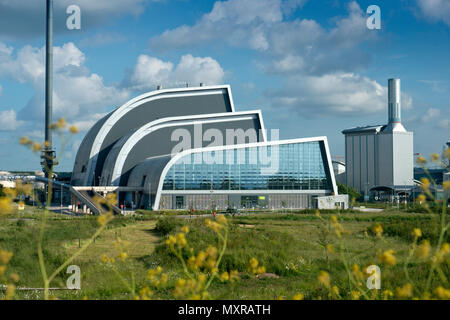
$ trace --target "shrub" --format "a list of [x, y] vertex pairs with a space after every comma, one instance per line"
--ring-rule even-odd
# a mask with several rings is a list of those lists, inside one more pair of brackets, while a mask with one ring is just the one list
[[361, 194], [354, 188], [341, 183], [337, 182], [338, 190], [339, 194], [348, 194], [350, 199], [349, 199], [350, 201], [357, 200], [361, 198]]
[[166, 235], [177, 229], [175, 228], [181, 224], [174, 218], [172, 217], [168, 217], [166, 218], [161, 218], [157, 221], [155, 229], [158, 232], [162, 235]]

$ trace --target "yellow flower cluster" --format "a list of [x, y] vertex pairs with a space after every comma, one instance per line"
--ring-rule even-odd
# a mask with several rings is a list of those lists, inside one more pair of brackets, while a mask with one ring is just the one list
[[411, 284], [409, 283], [401, 287], [397, 287], [396, 290], [396, 295], [400, 298], [408, 298], [412, 297], [413, 293], [413, 288]]
[[239, 278], [239, 274], [237, 270], [235, 270], [228, 272], [224, 272], [219, 276], [219, 280], [222, 282], [229, 282], [233, 283], [233, 282], [238, 280]]
[[429, 179], [424, 177], [425, 178], [421, 178], [420, 183], [421, 181], [421, 188], [425, 190], [428, 190], [431, 184], [430, 180]]
[[425, 259], [429, 257], [432, 249], [429, 241], [427, 240], [423, 240], [419, 246], [418, 246], [416, 251], [416, 255], [418, 258]]
[[9, 214], [13, 212], [12, 200], [10, 198], [6, 197], [0, 197], [0, 216]]
[[383, 294], [383, 299], [386, 300], [393, 297], [394, 295], [394, 293], [390, 290], [384, 290], [382, 296]]
[[138, 295], [134, 297], [134, 300], [151, 300], [152, 297], [154, 293], [149, 287], [143, 287], [140, 291], [139, 289]]
[[122, 240], [119, 236], [116, 241], [114, 243], [114, 247], [119, 250], [118, 258], [123, 261], [124, 259], [125, 261], [128, 257], [128, 254], [126, 253], [126, 249], [130, 244], [130, 242], [125, 240]]
[[292, 300], [304, 300], [304, 295], [301, 293], [297, 293], [297, 294], [293, 296]]
[[[0, 283], [6, 283], [11, 281], [15, 283], [19, 282], [19, 276], [16, 274], [10, 274], [8, 279], [6, 275], [7, 265], [13, 257], [13, 253], [2, 249], [0, 249]], [[15, 285], [12, 283], [8, 283], [6, 286], [6, 291], [5, 298], [6, 300], [10, 300], [14, 298], [15, 294]]]
[[158, 266], [156, 269], [152, 269], [148, 270], [147, 274], [147, 278], [149, 279], [152, 286], [156, 288], [159, 288], [167, 283], [168, 279], [168, 274], [163, 273], [163, 271], [162, 267]]
[[101, 261], [104, 263], [115, 263], [115, 258], [111, 257], [107, 256], [109, 255], [104, 254], [103, 256], [102, 254]]
[[414, 228], [413, 232], [413, 236], [416, 238], [418, 238], [422, 237], [422, 232], [420, 228]]
[[357, 264], [353, 264], [351, 268], [351, 271], [353, 275], [358, 282], [360, 282], [364, 279], [364, 275], [360, 268]]
[[373, 227], [372, 231], [376, 234], [377, 237], [381, 237], [383, 232], [383, 229], [381, 225], [382, 224], [376, 223]]
[[421, 165], [425, 165], [427, 162], [427, 161], [423, 156], [419, 156], [417, 159], [417, 163]]
[[216, 219], [216, 221], [208, 220], [210, 219], [205, 220], [205, 222], [206, 226], [216, 232], [218, 232], [224, 228], [227, 223], [227, 222], [226, 218], [222, 215], [219, 215]]
[[[446, 258], [448, 259], [450, 255], [450, 244], [448, 243], [444, 243], [441, 247], [435, 254], [432, 258], [432, 262], [436, 264], [443, 263]], [[450, 261], [447, 260], [447, 262], [450, 262]]]
[[260, 265], [258, 260], [255, 258], [251, 258], [248, 265], [248, 272], [255, 275], [261, 274], [266, 272], [266, 268], [265, 267]]
[[4, 265], [7, 265], [13, 256], [13, 253], [5, 250], [0, 250], [0, 263]]
[[450, 290], [446, 289], [441, 286], [439, 286], [434, 290], [434, 294], [439, 298], [443, 300], [450, 300]]
[[329, 273], [325, 271], [320, 271], [319, 275], [317, 279], [319, 283], [328, 288], [330, 288], [330, 284], [331, 280]]
[[179, 279], [176, 283], [174, 291], [174, 297], [178, 299], [198, 300], [202, 299], [203, 300], [208, 298], [208, 293], [204, 289], [207, 279], [208, 279], [206, 275], [201, 272], [196, 279]]
[[107, 214], [101, 215], [97, 218], [97, 221], [101, 227], [105, 227], [114, 217], [112, 212], [108, 212]]
[[382, 253], [381, 252], [378, 254], [378, 258], [380, 261], [381, 262], [391, 266], [395, 265], [397, 262], [396, 258], [394, 254], [395, 254], [394, 250], [390, 249]]
[[340, 238], [345, 231], [342, 225], [339, 223], [338, 218], [336, 215], [332, 215], [331, 218], [332, 225], [335, 231], [336, 235]]
[[352, 300], [359, 300], [361, 295], [362, 294], [358, 291], [352, 290], [351, 293]]
[[187, 265], [190, 270], [195, 271], [202, 270], [206, 272], [210, 272], [212, 274], [217, 274], [218, 271], [217, 266], [218, 251], [216, 247], [210, 246], [205, 250], [199, 252], [196, 256], [192, 255], [187, 261]]

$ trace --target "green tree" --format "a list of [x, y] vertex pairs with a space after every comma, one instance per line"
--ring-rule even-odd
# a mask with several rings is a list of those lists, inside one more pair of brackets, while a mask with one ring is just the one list
[[348, 194], [350, 199], [349, 199], [350, 201], [357, 200], [361, 198], [361, 194], [354, 188], [344, 184], [337, 182], [338, 190], [339, 194]]

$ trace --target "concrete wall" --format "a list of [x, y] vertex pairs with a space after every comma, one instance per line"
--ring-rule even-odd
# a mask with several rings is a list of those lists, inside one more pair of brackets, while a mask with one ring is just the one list
[[400, 132], [393, 133], [393, 185], [413, 185], [414, 158], [413, 149], [413, 133], [409, 132], [402, 133]]
[[330, 196], [318, 197], [316, 201], [317, 201], [317, 209], [324, 210], [330, 210], [338, 208], [341, 209], [348, 209], [349, 205], [349, 196], [347, 195], [340, 195], [336, 196]]

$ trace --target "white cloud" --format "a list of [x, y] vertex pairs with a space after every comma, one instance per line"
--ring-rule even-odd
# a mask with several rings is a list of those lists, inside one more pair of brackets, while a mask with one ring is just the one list
[[441, 20], [445, 23], [450, 26], [450, 1], [446, 0], [417, 0], [417, 3], [420, 9], [423, 16], [428, 19], [432, 21], [441, 21]]
[[17, 115], [15, 111], [13, 110], [7, 110], [5, 111], [0, 111], [0, 131], [12, 131], [17, 129], [24, 122], [17, 120]]
[[157, 58], [144, 55], [139, 56], [132, 73], [125, 82], [125, 85], [130, 87], [135, 90], [146, 90], [151, 89], [160, 84], [164, 86], [176, 86], [182, 83], [188, 83], [192, 85], [197, 85], [202, 82], [211, 85], [222, 83], [224, 78], [224, 71], [217, 61], [209, 57], [194, 57], [189, 54], [181, 57], [180, 61], [176, 66], [171, 62], [165, 62]]
[[[54, 24], [55, 32], [67, 32], [65, 20], [67, 19], [66, 8], [70, 5], [77, 5], [80, 7], [82, 16], [81, 26], [82, 30], [101, 24], [108, 20], [114, 19], [119, 16], [128, 15], [138, 15], [143, 12], [147, 4], [151, 2], [156, 2], [157, 0], [59, 0], [54, 2]], [[18, 37], [33, 37], [42, 35], [45, 29], [45, 0], [22, 0], [18, 1], [8, 0], [0, 0], [0, 37], [15, 39]]]
[[[185, 25], [166, 31], [150, 40], [150, 47], [161, 51], [191, 47], [213, 43], [219, 44], [224, 42], [229, 45], [235, 47], [250, 48], [260, 53], [262, 57], [268, 60], [268, 64], [264, 69], [268, 72], [282, 73], [301, 72], [312, 74], [322, 74], [339, 71], [352, 72], [357, 68], [366, 64], [369, 58], [368, 54], [358, 49], [358, 45], [376, 37], [367, 29], [365, 14], [356, 2], [349, 2], [348, 7], [348, 15], [334, 20], [334, 27], [328, 30], [315, 21], [308, 19], [298, 19], [291, 21], [286, 20], [283, 13], [299, 6], [304, 2], [293, 0], [289, 1], [275, 0], [249, 0], [244, 2], [240, 0], [229, 0], [222, 2], [217, 0], [211, 12], [204, 15], [192, 26]], [[294, 70], [289, 69], [292, 62]]]
[[426, 123], [433, 121], [440, 117], [441, 113], [439, 109], [433, 108], [429, 108], [426, 112], [422, 118], [422, 121]]
[[[336, 115], [359, 116], [366, 114], [372, 114], [381, 112], [387, 110], [387, 87], [381, 85], [377, 82], [368, 78], [352, 73], [338, 73], [319, 76], [291, 76], [282, 89], [269, 91], [265, 94], [270, 98], [272, 107], [277, 108], [282, 107], [287, 108], [303, 116], [309, 117], [314, 116], [326, 116], [331, 114]], [[410, 96], [404, 93], [402, 103], [405, 109], [412, 108], [412, 100]]]
[[[127, 100], [129, 96], [129, 90], [106, 85], [100, 75], [91, 72], [84, 66], [85, 56], [73, 43], [67, 43], [60, 47], [54, 47], [54, 77], [53, 118], [63, 117], [70, 121], [74, 120], [81, 121], [93, 113], [105, 113], [108, 108], [118, 105]], [[0, 74], [6, 75], [19, 82], [31, 84], [34, 89], [35, 94], [18, 114], [19, 120], [41, 120], [44, 116], [44, 102], [45, 66], [45, 48], [36, 48], [28, 45], [18, 50], [16, 55], [13, 49], [0, 44]]]

